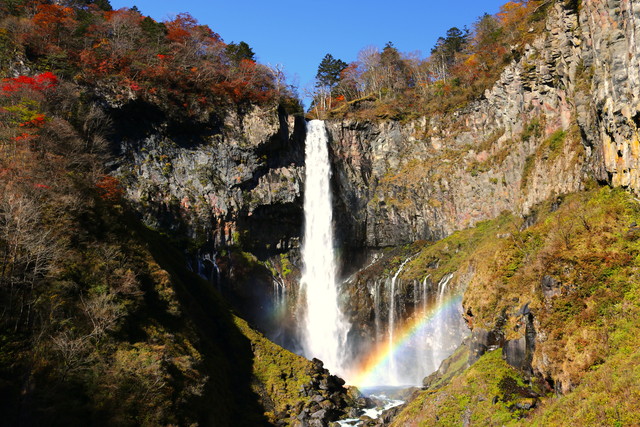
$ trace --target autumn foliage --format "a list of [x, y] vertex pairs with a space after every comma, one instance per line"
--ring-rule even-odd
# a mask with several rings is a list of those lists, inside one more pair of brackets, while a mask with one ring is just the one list
[[0, 6], [0, 55], [18, 52], [24, 56], [33, 70], [50, 70], [33, 77], [25, 76], [3, 80], [2, 92], [6, 93], [26, 88], [44, 90], [58, 83], [55, 76], [90, 86], [108, 85], [113, 96], [118, 100], [143, 99], [175, 115], [185, 114], [191, 116], [214, 112], [239, 103], [277, 103], [295, 96], [290, 88], [280, 83], [281, 72], [250, 60], [238, 60], [226, 50], [227, 45], [219, 35], [187, 13], [182, 13], [164, 22], [158, 22], [141, 14], [137, 8], [112, 10], [105, 1], [71, 2], [56, 2], [44, 0], [21, 1], [23, 7]]
[[13, 78], [6, 78], [2, 80], [2, 86], [1, 88], [2, 94], [6, 96], [25, 88], [41, 92], [54, 87], [58, 84], [58, 78], [52, 72], [44, 72], [33, 77], [25, 76], [20, 76]]
[[317, 90], [311, 116], [332, 116], [353, 115], [366, 118], [379, 117], [399, 118], [422, 114], [442, 113], [462, 106], [471, 100], [476, 99], [495, 82], [506, 65], [521, 55], [526, 44], [539, 34], [543, 27], [547, 9], [551, 3], [545, 0], [507, 1], [496, 15], [485, 14], [474, 23], [470, 30], [453, 27], [439, 39], [428, 57], [422, 58], [417, 54], [402, 54], [390, 42], [381, 50], [375, 47], [364, 48], [358, 55], [358, 59], [342, 69], [339, 80], [331, 89], [331, 97]]
[[118, 179], [108, 175], [105, 175], [100, 178], [96, 184], [97, 189], [101, 198], [107, 201], [116, 202], [122, 198], [123, 191]]

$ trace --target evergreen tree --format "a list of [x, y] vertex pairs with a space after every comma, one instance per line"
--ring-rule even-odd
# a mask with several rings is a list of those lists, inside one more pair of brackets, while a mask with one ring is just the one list
[[468, 29], [461, 30], [456, 27], [453, 27], [448, 30], [445, 38], [441, 37], [438, 40], [435, 47], [431, 51], [432, 55], [436, 55], [442, 59], [447, 64], [451, 64], [454, 62], [456, 53], [462, 52], [468, 41], [469, 35]]
[[165, 38], [167, 33], [167, 29], [164, 23], [158, 22], [147, 16], [140, 22], [140, 27], [144, 35], [149, 41], [155, 45], [155, 47], [160, 47]]
[[248, 60], [255, 61], [255, 54], [249, 45], [246, 42], [242, 41], [237, 44], [233, 42], [227, 45], [226, 50], [226, 54], [231, 62], [237, 65], [243, 60]]
[[469, 38], [469, 32], [466, 26], [463, 30], [453, 27], [448, 30], [445, 38], [442, 37], [438, 38], [437, 43], [431, 51], [432, 58], [434, 66], [434, 74], [437, 79], [442, 79], [446, 81], [450, 67], [456, 62], [456, 54], [462, 52], [468, 44]]
[[340, 81], [340, 73], [349, 65], [340, 59], [336, 59], [330, 54], [326, 54], [319, 65], [316, 77], [317, 80], [316, 87], [326, 87], [330, 90]]

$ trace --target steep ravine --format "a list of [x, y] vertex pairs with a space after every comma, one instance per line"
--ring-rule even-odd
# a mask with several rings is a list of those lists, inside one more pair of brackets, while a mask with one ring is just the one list
[[[611, 274], [572, 267], [570, 260], [551, 267], [543, 262], [568, 244], [564, 234], [579, 233], [567, 222], [583, 223], [577, 242], [587, 247], [596, 230], [625, 236], [619, 246], [632, 245], [633, 200], [614, 200], [624, 214], [601, 207], [588, 218], [572, 217], [570, 211], [609, 200], [606, 195], [569, 196], [574, 205], [564, 205], [564, 196], [603, 184], [639, 192], [640, 63], [640, 9], [630, 1], [555, 2], [542, 35], [525, 49], [519, 60], [507, 66], [496, 84], [480, 99], [447, 116], [426, 117], [409, 122], [344, 120], [327, 122], [332, 154], [336, 237], [342, 247], [345, 274], [373, 252], [404, 245], [421, 253], [400, 277], [402, 313], [410, 315], [417, 283], [430, 271], [436, 282], [445, 274], [454, 273], [453, 285], [466, 290], [464, 304], [467, 323], [473, 332], [466, 351], [472, 355], [458, 370], [479, 359], [496, 369], [505, 369], [508, 386], [497, 384], [505, 411], [526, 388], [539, 397], [547, 392], [570, 393], [578, 388], [588, 368], [605, 363], [618, 352], [601, 354], [594, 350], [588, 360], [578, 359], [580, 350], [599, 343], [614, 346], [591, 330], [583, 336], [573, 327], [565, 338], [552, 336], [579, 315], [593, 316], [588, 302], [582, 302], [581, 274]], [[263, 326], [259, 312], [273, 297], [273, 278], [283, 282], [293, 305], [299, 271], [299, 242], [301, 238], [304, 122], [276, 110], [251, 109], [228, 115], [218, 127], [201, 131], [174, 127], [160, 120], [143, 135], [124, 131], [116, 136], [121, 154], [117, 173], [123, 177], [128, 196], [148, 225], [178, 234], [184, 233], [198, 243], [196, 257], [206, 252], [216, 260], [229, 296], [244, 315], [270, 333], [273, 325]], [[351, 298], [346, 306], [362, 349], [371, 341], [373, 313], [368, 288], [377, 276], [386, 278], [408, 252], [398, 250], [345, 285]], [[459, 235], [454, 232], [485, 224], [486, 252], [475, 252], [467, 258], [456, 257], [465, 239], [440, 251], [461, 264], [442, 266], [442, 254], [431, 256], [426, 242]], [[613, 268], [636, 268], [622, 254]], [[529, 285], [516, 302], [517, 277]], [[508, 366], [484, 352], [499, 348]], [[486, 375], [480, 363], [468, 376]], [[496, 219], [506, 222], [488, 226], [482, 221]], [[539, 218], [557, 222], [554, 231]], [[450, 385], [464, 389], [466, 378]], [[484, 402], [495, 398], [480, 390]], [[292, 309], [288, 322], [296, 319]]]
[[[586, 2], [578, 11], [572, 2], [554, 4], [545, 32], [531, 45], [526, 47], [520, 60], [507, 66], [497, 83], [481, 99], [448, 116], [425, 117], [411, 122], [342, 120], [327, 122], [332, 148], [337, 237], [350, 261], [364, 249], [401, 245], [422, 239], [434, 240], [507, 211], [526, 216], [533, 205], [552, 196], [580, 190], [589, 179], [635, 189], [635, 185], [619, 176], [634, 174], [634, 143], [637, 139], [637, 71], [633, 65], [638, 58], [632, 16], [595, 2]], [[287, 116], [281, 111], [250, 108], [227, 116], [217, 127], [203, 131], [173, 127], [160, 120], [143, 135], [123, 133], [117, 137], [122, 155], [118, 171], [126, 183], [128, 197], [136, 204], [148, 224], [185, 233], [214, 252], [233, 244], [257, 255], [262, 260], [294, 250], [288, 257], [296, 264], [301, 228], [301, 182], [304, 172], [303, 158], [304, 122]], [[278, 220], [278, 227], [269, 226]]]

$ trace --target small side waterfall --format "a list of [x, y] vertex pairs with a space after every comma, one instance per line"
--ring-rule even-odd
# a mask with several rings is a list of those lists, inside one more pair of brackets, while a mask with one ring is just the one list
[[446, 274], [435, 284], [429, 274], [424, 279], [405, 283], [399, 277], [416, 255], [404, 260], [393, 274], [385, 279], [373, 280], [368, 287], [373, 305], [373, 357], [369, 358], [355, 379], [360, 382], [355, 385], [366, 387], [375, 386], [405, 386], [421, 384], [422, 379], [438, 368], [440, 363], [455, 350], [468, 332], [462, 316], [461, 292], [451, 284], [454, 274]]
[[[447, 347], [450, 344], [444, 340], [449, 321], [455, 319], [449, 319], [446, 314], [441, 314], [435, 318], [433, 344], [431, 347], [431, 360], [433, 365], [433, 371], [437, 370], [439, 363], [448, 356]], [[443, 306], [448, 284], [452, 278], [454, 274], [447, 274], [438, 282], [435, 305], [438, 306]], [[460, 312], [460, 314], [460, 320], [462, 317]]]
[[411, 256], [402, 263], [391, 280], [390, 287], [389, 319], [388, 326], [388, 342], [390, 355], [388, 368], [389, 372], [389, 378], [395, 382], [389, 384], [391, 385], [400, 385], [394, 381], [398, 378], [396, 362], [396, 355], [394, 349], [394, 332], [396, 327], [395, 323], [396, 315], [396, 310], [395, 295], [396, 291], [395, 287], [396, 281], [403, 268], [412, 258]]
[[216, 285], [217, 289], [221, 291], [221, 272], [216, 260], [218, 253], [214, 251], [212, 252], [207, 252], [203, 253], [199, 252], [197, 256], [189, 263], [188, 268], [212, 284]]
[[371, 291], [373, 299], [374, 307], [374, 321], [375, 333], [374, 340], [378, 340], [380, 336], [381, 326], [381, 317], [380, 313], [381, 309], [380, 294], [380, 283], [377, 279], [373, 284], [373, 288]]
[[302, 296], [306, 313], [302, 330], [302, 340], [305, 356], [309, 358], [315, 357], [321, 359], [329, 370], [340, 373], [344, 369], [343, 358], [349, 326], [339, 307], [332, 225], [332, 207], [330, 185], [331, 171], [327, 146], [328, 138], [323, 120], [313, 120], [308, 123], [305, 153], [306, 176], [305, 181], [304, 211], [305, 217], [304, 238], [302, 250], [303, 266], [301, 281]]
[[287, 299], [286, 291], [286, 287], [283, 281], [282, 281], [277, 277], [273, 277], [273, 287], [274, 309], [276, 314], [280, 314], [286, 307], [286, 297]]

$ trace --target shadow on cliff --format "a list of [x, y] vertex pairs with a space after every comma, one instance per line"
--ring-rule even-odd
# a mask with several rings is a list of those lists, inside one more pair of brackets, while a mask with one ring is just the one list
[[206, 137], [221, 133], [223, 128], [223, 116], [206, 115], [207, 120], [196, 120], [196, 118], [179, 115], [170, 115], [156, 106], [143, 101], [137, 100], [128, 103], [119, 108], [109, 109], [108, 114], [113, 123], [117, 123], [117, 133], [112, 135], [112, 141], [122, 140], [141, 141], [152, 135], [160, 133], [170, 136], [173, 141], [185, 148], [189, 148], [202, 144]]
[[[148, 244], [148, 248], [157, 263], [169, 273], [173, 287], [180, 304], [186, 326], [191, 326], [197, 337], [193, 339], [197, 344], [197, 349], [202, 355], [203, 370], [210, 376], [200, 402], [196, 403], [194, 409], [202, 425], [229, 426], [252, 426], [269, 425], [263, 415], [264, 409], [258, 404], [258, 397], [251, 389], [252, 377], [253, 355], [250, 342], [239, 330], [234, 323], [230, 308], [222, 300], [210, 284], [194, 273], [186, 269], [186, 262], [182, 254], [169, 244], [163, 236], [142, 226], [138, 223], [135, 230]], [[157, 313], [149, 313], [158, 317], [161, 322], [174, 322], [161, 307], [162, 303], [154, 292], [146, 292], [145, 298], [156, 301], [148, 301], [150, 307], [158, 307]]]

